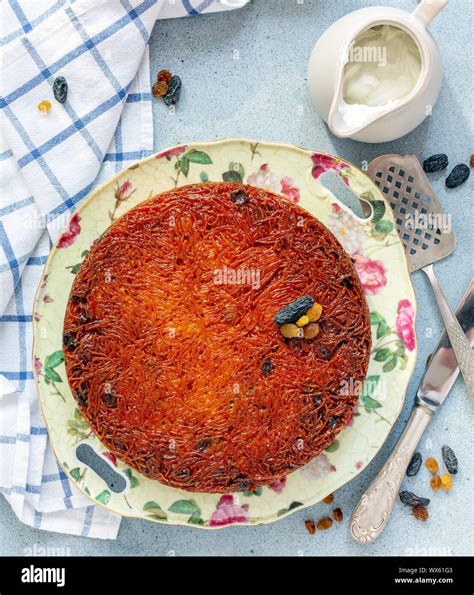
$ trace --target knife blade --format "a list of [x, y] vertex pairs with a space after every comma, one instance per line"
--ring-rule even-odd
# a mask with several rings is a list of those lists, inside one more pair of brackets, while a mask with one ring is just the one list
[[[415, 402], [426, 406], [433, 410], [437, 409], [444, 401], [459, 374], [457, 360], [445, 330], [435, 350], [428, 361], [426, 369], [416, 393]], [[474, 281], [471, 281], [455, 312], [457, 318], [471, 345], [474, 346]]]

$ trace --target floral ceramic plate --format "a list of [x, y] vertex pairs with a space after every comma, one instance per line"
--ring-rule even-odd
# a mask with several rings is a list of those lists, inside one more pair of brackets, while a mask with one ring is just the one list
[[[256, 524], [274, 521], [300, 507], [314, 504], [356, 476], [378, 452], [399, 414], [416, 359], [415, 316], [415, 299], [402, 244], [397, 236], [391, 211], [379, 191], [365, 174], [352, 165], [337, 158], [287, 145], [263, 143], [246, 140], [224, 140], [216, 142], [182, 145], [150, 157], [121, 172], [94, 192], [79, 208], [50, 254], [36, 298], [34, 317], [34, 361], [39, 395], [55, 454], [73, 483], [94, 501], [119, 514], [172, 524], [188, 524], [205, 528], [214, 528], [236, 523]], [[243, 182], [284, 195], [316, 216], [335, 234], [354, 261], [370, 307], [373, 342], [368, 375], [352, 420], [326, 451], [298, 470], [266, 487], [254, 491], [226, 495], [185, 492], [148, 479], [127, 467], [104, 449], [79, 412], [67, 383], [61, 347], [64, 313], [74, 276], [90, 246], [114, 220], [141, 201], [158, 193], [193, 182], [222, 180]], [[87, 443], [126, 480], [120, 493], [114, 492], [103, 479], [76, 457], [77, 446]], [[332, 170], [362, 202], [367, 219], [359, 218], [324, 186], [324, 177]]]

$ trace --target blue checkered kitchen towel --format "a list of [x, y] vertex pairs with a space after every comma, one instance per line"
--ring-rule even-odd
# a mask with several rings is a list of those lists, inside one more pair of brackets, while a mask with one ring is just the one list
[[[149, 63], [147, 43], [155, 20], [241, 7], [249, 0], [1, 0], [1, 44], [2, 58], [0, 85], [1, 128], [0, 143], [0, 489], [20, 520], [37, 528], [99, 538], [116, 538], [121, 518], [93, 505], [71, 485], [53, 455], [35, 391], [31, 359], [33, 298], [49, 250], [75, 208], [96, 185], [133, 162], [151, 153], [153, 144]], [[68, 98], [63, 107], [52, 98], [52, 83], [59, 74], [69, 82]], [[43, 117], [36, 105], [47, 98], [54, 107]]]

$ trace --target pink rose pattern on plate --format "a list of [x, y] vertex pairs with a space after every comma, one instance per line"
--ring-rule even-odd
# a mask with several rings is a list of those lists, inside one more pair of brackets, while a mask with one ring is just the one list
[[212, 514], [209, 523], [210, 526], [223, 526], [237, 523], [248, 522], [248, 504], [239, 505], [235, 496], [231, 495], [223, 495], [218, 502], [216, 510]]
[[57, 248], [66, 248], [72, 245], [75, 241], [81, 230], [80, 224], [79, 223], [81, 219], [77, 212], [72, 218], [69, 223], [68, 228], [60, 237], [56, 245]]
[[398, 308], [398, 315], [396, 321], [396, 331], [403, 344], [409, 351], [413, 351], [415, 349], [416, 341], [414, 326], [414, 315], [415, 317], [414, 309], [410, 301], [406, 299], [399, 301]]
[[350, 170], [350, 165], [329, 155], [314, 153], [311, 158], [313, 162], [312, 173], [313, 178], [317, 179], [324, 173], [329, 170], [334, 171], [339, 174], [344, 183], [348, 186], [349, 182], [347, 175], [344, 173]]
[[294, 184], [293, 180], [289, 177], [285, 176], [280, 179], [273, 173], [270, 170], [268, 164], [263, 164], [258, 171], [247, 177], [247, 184], [266, 190], [266, 191], [284, 195], [287, 198], [292, 202], [296, 204], [300, 201], [300, 191]]
[[386, 269], [383, 263], [377, 260], [373, 260], [368, 257], [356, 254], [353, 257], [355, 261], [354, 265], [360, 279], [364, 292], [368, 295], [375, 295], [383, 289], [387, 283], [386, 273]]

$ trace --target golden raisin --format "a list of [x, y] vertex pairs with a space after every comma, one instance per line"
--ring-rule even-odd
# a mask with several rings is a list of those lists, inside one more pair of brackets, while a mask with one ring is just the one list
[[298, 327], [302, 327], [307, 325], [310, 321], [308, 316], [307, 315], [303, 315], [297, 320], [296, 324]]
[[51, 103], [47, 100], [42, 100], [37, 106], [38, 110], [43, 114], [47, 114], [50, 110], [52, 106], [51, 107]]
[[474, 168], [474, 154], [472, 154], [470, 158], [470, 167], [473, 168]]
[[441, 486], [441, 478], [438, 476], [436, 475], [431, 478], [430, 483], [431, 486], [434, 491], [438, 491]]
[[165, 96], [168, 90], [168, 85], [165, 81], [161, 81], [153, 84], [152, 89], [152, 93], [154, 97], [161, 97]]
[[434, 458], [430, 457], [426, 459], [425, 465], [428, 470], [433, 474], [437, 474], [439, 467], [437, 462]]
[[322, 530], [326, 530], [330, 528], [332, 526], [333, 522], [331, 518], [327, 516], [324, 517], [318, 521], [317, 525], [317, 529]]
[[429, 514], [426, 508], [422, 506], [417, 506], [412, 509], [412, 511], [413, 515], [419, 520], [423, 521], [424, 522], [429, 518]]
[[444, 491], [450, 491], [452, 487], [453, 481], [452, 475], [448, 473], [443, 473], [440, 478], [441, 486]]
[[301, 337], [302, 335], [302, 329], [298, 328], [295, 324], [289, 323], [285, 324], [284, 324], [280, 327], [280, 331], [284, 338], [292, 338]]
[[309, 533], [312, 535], [316, 532], [316, 528], [315, 524], [313, 520], [306, 520], [305, 523], [305, 525]]
[[326, 504], [332, 504], [334, 500], [334, 496], [331, 492], [331, 494], [327, 495], [322, 501]]
[[322, 311], [322, 305], [318, 303], [314, 303], [311, 307], [307, 312], [306, 314], [308, 317], [310, 322], [316, 322], [321, 317]]
[[312, 323], [310, 322], [304, 327], [303, 332], [304, 338], [308, 340], [315, 338], [319, 333], [320, 329], [319, 325], [316, 323]]
[[337, 508], [332, 511], [333, 513], [333, 518], [338, 522], [342, 522], [343, 518], [343, 513], [341, 509], [339, 508]]
[[161, 82], [162, 81], [166, 83], [168, 85], [171, 80], [172, 76], [172, 73], [168, 70], [162, 70], [158, 72], [157, 77], [157, 82]]

